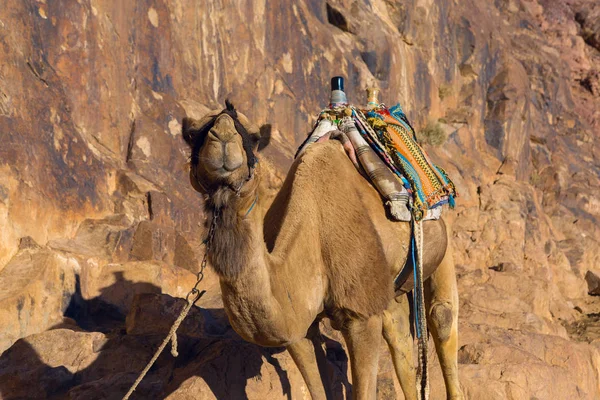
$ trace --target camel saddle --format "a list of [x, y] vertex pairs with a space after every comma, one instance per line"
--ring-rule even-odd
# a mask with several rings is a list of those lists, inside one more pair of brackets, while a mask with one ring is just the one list
[[439, 219], [441, 215], [442, 205], [447, 204], [454, 208], [454, 199], [457, 195], [454, 184], [443, 169], [433, 164], [426, 153], [417, 142], [415, 132], [399, 104], [388, 109], [384, 104], [380, 104], [369, 110], [361, 110], [351, 106], [325, 109], [321, 113], [313, 129], [296, 154], [297, 158], [311, 143], [331, 139], [337, 139], [341, 141], [349, 157], [355, 166], [373, 185], [383, 197], [393, 219], [400, 221]]

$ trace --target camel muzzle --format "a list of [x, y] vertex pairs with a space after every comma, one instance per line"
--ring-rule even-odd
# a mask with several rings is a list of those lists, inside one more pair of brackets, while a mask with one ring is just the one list
[[224, 177], [229, 175], [241, 167], [244, 163], [243, 148], [235, 141], [233, 136], [229, 136], [227, 140], [222, 139], [223, 135], [214, 134], [212, 129], [209, 135], [208, 141], [201, 153], [207, 155], [200, 157], [208, 170]]

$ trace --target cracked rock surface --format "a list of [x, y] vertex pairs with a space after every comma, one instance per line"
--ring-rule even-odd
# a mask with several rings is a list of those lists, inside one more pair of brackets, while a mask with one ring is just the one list
[[[272, 163], [266, 178], [275, 192], [294, 154], [327, 101], [329, 77], [344, 74], [349, 100], [362, 104], [366, 85], [380, 86], [385, 104], [401, 102], [431, 158], [447, 170], [459, 189], [453, 232], [460, 301], [459, 374], [468, 399], [600, 399], [600, 302], [597, 279], [600, 271], [600, 8], [595, 0], [412, 1], [398, 0], [198, 1], [142, 0], [38, 1], [6, 0], [0, 10], [0, 334], [0, 399], [121, 399], [178, 314], [202, 259], [205, 222], [202, 197], [189, 186], [187, 149], [180, 135], [183, 116], [199, 117], [229, 99], [257, 125], [272, 124], [272, 141], [262, 154]], [[182, 399], [305, 399], [309, 392], [286, 350], [260, 348], [242, 341], [230, 327], [222, 309], [218, 279], [209, 268], [202, 286], [208, 292], [180, 330], [178, 359], [164, 352], [133, 398]], [[323, 322], [323, 343], [330, 361], [326, 378], [338, 399], [351, 392], [348, 361], [342, 337]], [[403, 398], [388, 355], [381, 357], [378, 398]], [[432, 351], [431, 400], [445, 399], [442, 376]]]

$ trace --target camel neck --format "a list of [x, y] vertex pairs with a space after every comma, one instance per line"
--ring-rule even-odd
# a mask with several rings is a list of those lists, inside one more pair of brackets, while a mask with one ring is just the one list
[[214, 268], [221, 278], [232, 280], [237, 279], [243, 270], [254, 257], [258, 246], [261, 242], [262, 232], [262, 214], [259, 203], [257, 183], [248, 181], [248, 189], [242, 191], [237, 195], [231, 191], [216, 193], [211, 200], [210, 208], [212, 212], [212, 218], [217, 218], [214, 234], [211, 244], [210, 259]]
[[[313, 224], [298, 225], [295, 217], [285, 224], [286, 230], [281, 225], [286, 216], [296, 216], [280, 207], [288, 203], [285, 195], [279, 196], [278, 207], [270, 207], [269, 229], [270, 235], [265, 239], [265, 208], [266, 196], [255, 196], [259, 187], [256, 183], [255, 190], [245, 192], [222, 203], [210, 253], [210, 260], [219, 277], [225, 310], [236, 332], [249, 341], [270, 346], [282, 346], [293, 338], [302, 337], [322, 307], [321, 294], [325, 289], [326, 282], [318, 267], [319, 252], [311, 252], [317, 237], [311, 229]], [[304, 241], [297, 241], [299, 237], [310, 238]], [[280, 233], [273, 236], [273, 230]], [[275, 214], [279, 222], [273, 220]], [[313, 295], [306, 296], [307, 291]]]
[[[211, 247], [210, 257], [213, 267], [219, 276], [225, 309], [236, 332], [247, 340], [266, 345], [281, 345], [285, 340], [280, 336], [288, 337], [286, 323], [279, 303], [273, 293], [270, 258], [263, 237], [263, 215], [260, 198], [252, 205], [256, 198], [256, 192], [251, 195], [240, 197], [222, 207], [217, 213], [218, 219]], [[260, 315], [265, 318], [261, 321], [256, 321], [253, 315]]]

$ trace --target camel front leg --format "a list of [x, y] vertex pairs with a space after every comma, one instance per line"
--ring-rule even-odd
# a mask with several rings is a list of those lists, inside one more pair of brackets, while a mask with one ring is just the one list
[[320, 376], [314, 348], [312, 341], [308, 338], [304, 338], [292, 344], [287, 346], [287, 351], [288, 350], [301, 373], [307, 386], [313, 400], [326, 400], [327, 398], [323, 383]]
[[441, 264], [425, 285], [426, 293], [428, 323], [440, 363], [446, 387], [447, 399], [452, 400], [465, 400], [459, 383], [457, 358], [458, 346], [458, 309], [459, 305], [455, 269], [450, 246]]
[[323, 350], [318, 342], [319, 330], [318, 322], [315, 322], [309, 329], [307, 337], [286, 347], [301, 373], [307, 386], [313, 400], [325, 400], [331, 398], [330, 392], [326, 386], [326, 357]]
[[410, 309], [407, 294], [403, 294], [390, 302], [390, 306], [383, 312], [383, 335], [389, 347], [393, 362], [396, 374], [401, 386], [406, 400], [417, 400], [416, 377], [416, 372], [413, 357], [413, 338], [410, 331]]
[[350, 319], [346, 322], [345, 327], [342, 331], [348, 348], [351, 365], [353, 399], [358, 400], [376, 400], [378, 366], [382, 333], [382, 317], [379, 315], [374, 315], [367, 319]]

